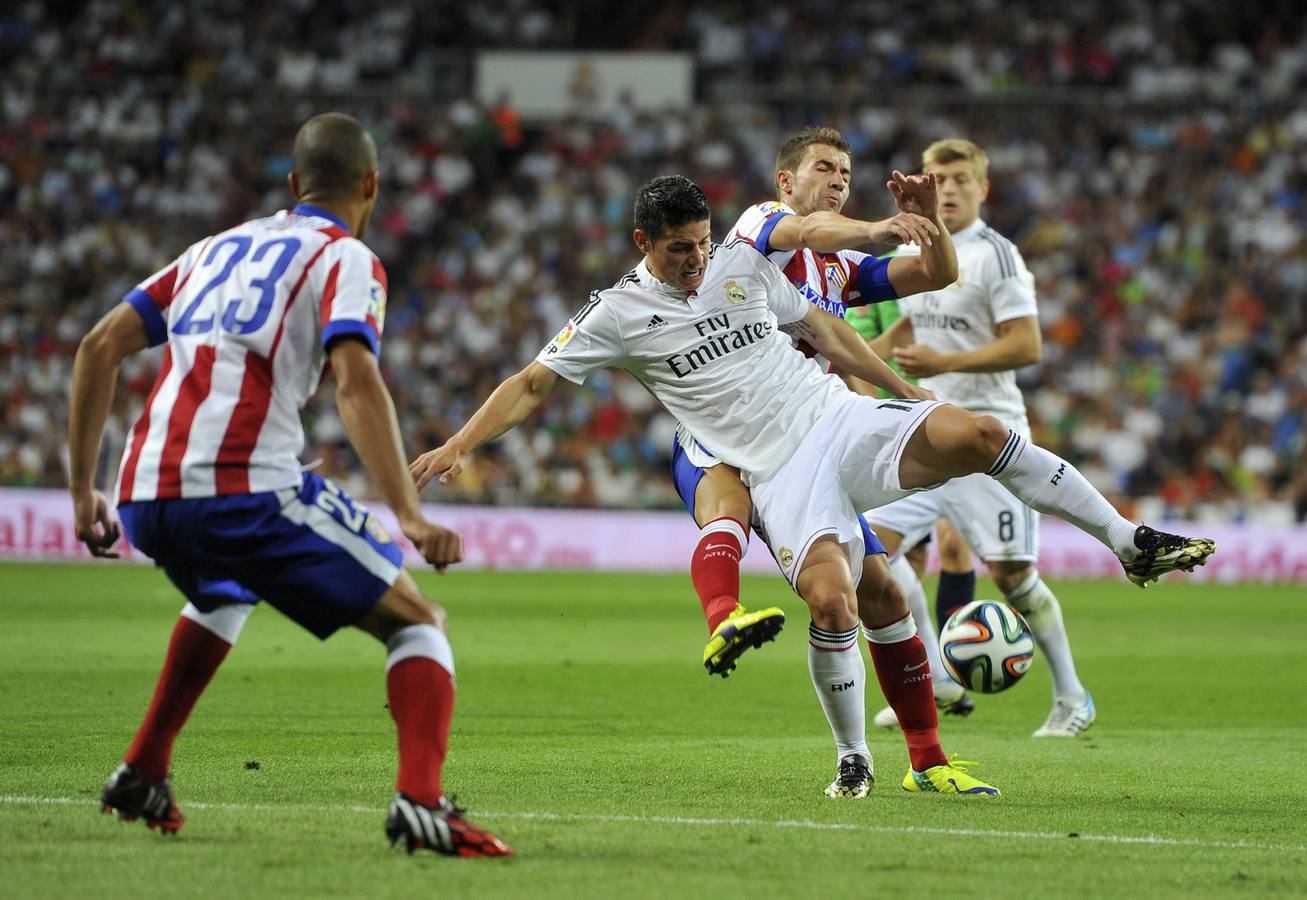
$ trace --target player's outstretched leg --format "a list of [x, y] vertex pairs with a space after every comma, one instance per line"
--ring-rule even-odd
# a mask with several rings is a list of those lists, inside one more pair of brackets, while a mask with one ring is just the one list
[[208, 684], [233, 645], [254, 607], [246, 603], [227, 603], [207, 613], [188, 603], [177, 620], [151, 704], [122, 764], [110, 776], [101, 793], [101, 808], [107, 813], [116, 812], [123, 821], [144, 820], [148, 827], [172, 834], [181, 828], [185, 819], [175, 802], [169, 778], [173, 744]]
[[397, 793], [384, 826], [392, 847], [402, 841], [409, 852], [427, 848], [441, 854], [467, 857], [512, 855], [511, 849], [489, 832], [467, 821], [443, 794], [441, 776], [455, 696], [453, 651], [444, 630], [445, 614], [422, 595], [411, 577], [403, 570], [372, 611], [356, 626], [383, 640], [387, 647], [386, 678], [388, 704], [398, 732], [399, 768], [396, 783]]
[[1215, 551], [1215, 541], [1164, 533], [1126, 520], [1070, 463], [1009, 430], [992, 416], [979, 416], [945, 404], [931, 411], [909, 440], [900, 468], [900, 483], [906, 488], [924, 487], [945, 479], [981, 471], [996, 479], [1024, 503], [1039, 512], [1054, 515], [1082, 529], [1111, 549], [1121, 562], [1130, 581], [1142, 587], [1171, 570], [1191, 571]]

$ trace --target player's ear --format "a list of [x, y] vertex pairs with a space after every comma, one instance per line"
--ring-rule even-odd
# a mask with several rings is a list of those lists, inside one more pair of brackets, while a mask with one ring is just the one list
[[981, 195], [980, 199], [982, 203], [987, 201], [990, 189], [990, 181], [986, 178], [981, 181], [980, 185]]
[[363, 190], [363, 199], [370, 200], [376, 196], [379, 185], [379, 172], [373, 171], [364, 177], [362, 184]]
[[298, 202], [301, 197], [301, 193], [299, 185], [299, 181], [296, 172], [292, 171], [288, 175], [288, 184], [293, 198]]
[[637, 228], [633, 230], [633, 239], [638, 249], [647, 256], [652, 252], [653, 246], [653, 242], [641, 229]]
[[775, 180], [778, 191], [783, 194], [787, 194], [791, 192], [793, 188], [793, 173], [787, 170], [782, 169], [775, 172]]

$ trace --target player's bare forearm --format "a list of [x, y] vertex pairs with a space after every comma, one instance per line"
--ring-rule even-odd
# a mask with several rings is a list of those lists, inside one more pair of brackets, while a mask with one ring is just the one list
[[889, 262], [888, 271], [890, 282], [898, 296], [903, 297], [918, 293], [941, 290], [947, 287], [958, 279], [959, 269], [955, 249], [948, 232], [939, 221], [934, 219], [939, 228], [939, 234], [930, 246], [921, 245], [921, 255], [896, 257]]
[[896, 397], [914, 397], [915, 388], [906, 382], [872, 350], [866, 341], [842, 319], [813, 307], [802, 320], [781, 326], [781, 330], [798, 339], [805, 341], [830, 360], [838, 369], [888, 391]]
[[1042, 342], [1037, 317], [1031, 316], [1000, 323], [997, 327], [998, 337], [993, 341], [973, 350], [950, 353], [942, 353], [921, 345], [910, 345], [894, 350], [893, 359], [911, 376], [927, 376], [943, 372], [983, 373], [1008, 371], [1039, 362], [1042, 357]]
[[93, 489], [96, 472], [96, 462], [104, 426], [112, 404], [119, 368], [124, 357], [144, 348], [149, 343], [144, 324], [136, 310], [124, 303], [107, 313], [80, 344], [75, 357], [69, 411], [70, 489], [74, 492], [87, 492]]
[[898, 319], [885, 331], [880, 335], [867, 342], [873, 352], [883, 359], [891, 358], [896, 348], [906, 346], [914, 342], [914, 333], [909, 316], [904, 315]]
[[457, 447], [460, 453], [465, 454], [506, 433], [527, 418], [556, 387], [559, 376], [546, 366], [533, 362], [525, 369], [501, 383], [463, 427], [451, 437], [448, 443]]
[[340, 339], [331, 346], [331, 360], [337, 383], [335, 401], [342, 424], [366, 471], [402, 525], [418, 521], [421, 517], [418, 494], [408, 472], [399, 425], [392, 400], [383, 380], [376, 358], [365, 344], [358, 340]]
[[874, 222], [854, 219], [829, 211], [819, 211], [803, 216], [785, 216], [776, 225], [768, 239], [769, 248], [773, 250], [789, 250], [808, 249], [827, 253], [845, 249], [852, 249], [874, 243], [894, 245], [917, 242], [925, 246], [936, 239], [936, 231], [943, 231], [942, 226], [929, 222], [925, 217], [902, 213], [886, 220]]

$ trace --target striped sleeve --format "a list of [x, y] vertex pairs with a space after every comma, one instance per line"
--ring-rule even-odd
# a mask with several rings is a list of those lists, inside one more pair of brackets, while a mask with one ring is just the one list
[[188, 279], [199, 260], [205, 243], [192, 245], [178, 258], [143, 281], [123, 297], [123, 301], [131, 305], [141, 317], [146, 328], [150, 346], [156, 346], [166, 342], [168, 309]]
[[1006, 321], [1038, 315], [1033, 275], [1029, 272], [1019, 251], [1013, 243], [988, 227], [979, 234], [979, 239], [986, 243], [992, 251], [983, 270], [994, 324]]
[[365, 245], [353, 238], [342, 238], [329, 245], [324, 252], [324, 258], [318, 267], [322, 273], [320, 308], [321, 342], [325, 350], [333, 339], [346, 335], [356, 335], [364, 339], [374, 354], [379, 354], [380, 338], [383, 330], [388, 288], [387, 274], [379, 260]]

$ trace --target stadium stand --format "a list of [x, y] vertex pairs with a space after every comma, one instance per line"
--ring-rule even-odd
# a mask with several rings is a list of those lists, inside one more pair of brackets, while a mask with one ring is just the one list
[[[770, 190], [772, 154], [785, 133], [814, 121], [838, 126], [855, 145], [855, 184], [849, 210], [868, 217], [889, 212], [883, 178], [892, 166], [911, 171], [922, 148], [936, 137], [963, 133], [990, 149], [993, 189], [986, 220], [1018, 242], [1038, 281], [1046, 360], [1022, 373], [1036, 440], [1074, 461], [1096, 485], [1138, 516], [1278, 523], [1307, 520], [1307, 116], [1307, 12], [1292, 2], [1257, 17], [1233, 17], [1204, 2], [1081, 4], [1082, 21], [1042, 22], [1034, 2], [995, 3], [982, 17], [882, 3], [725, 5], [641, 4], [612, 17], [590, 15], [592, 3], [444, 3], [434, 16], [420, 3], [282, 2], [248, 16], [242, 4], [136, 2], [9, 6], [0, 21], [0, 485], [59, 486], [66, 482], [63, 440], [70, 366], [77, 341], [109, 304], [198, 236], [288, 204], [284, 183], [295, 122], [334, 107], [367, 121], [382, 138], [383, 199], [368, 242], [386, 263], [391, 285], [383, 361], [412, 450], [438, 444], [500, 380], [528, 361], [593, 288], [611, 284], [638, 260], [629, 236], [630, 198], [644, 177], [677, 170], [694, 176], [709, 190], [719, 230]], [[483, 453], [442, 499], [501, 504], [676, 507], [666, 469], [673, 424], [633, 380], [598, 376]], [[699, 103], [687, 114], [627, 107], [607, 119], [523, 122], [510, 106], [468, 100], [475, 48], [679, 49], [695, 54]], [[327, 396], [309, 415], [310, 457], [354, 492], [366, 491]], [[112, 477], [125, 431], [141, 409], [157, 357], [129, 360], [101, 468]], [[828, 52], [837, 19], [839, 54]]]

